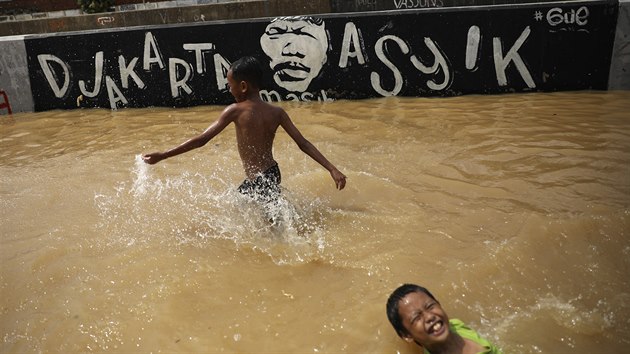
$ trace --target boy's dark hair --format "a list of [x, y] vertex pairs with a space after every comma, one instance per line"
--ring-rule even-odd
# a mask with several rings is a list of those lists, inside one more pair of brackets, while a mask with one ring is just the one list
[[409, 334], [402, 322], [399, 312], [399, 302], [407, 295], [415, 292], [424, 293], [432, 299], [437, 301], [435, 297], [425, 288], [421, 286], [413, 284], [403, 284], [393, 291], [391, 295], [389, 296], [386, 307], [387, 315], [390, 322], [398, 334], [401, 338], [405, 335]]
[[263, 73], [261, 65], [259, 61], [255, 57], [251, 56], [246, 56], [237, 60], [231, 64], [230, 68], [232, 71], [233, 78], [237, 81], [245, 81], [252, 84], [257, 88], [261, 88], [262, 82]]

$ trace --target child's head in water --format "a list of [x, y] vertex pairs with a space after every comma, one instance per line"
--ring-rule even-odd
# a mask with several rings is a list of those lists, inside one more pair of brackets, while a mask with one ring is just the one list
[[390, 322], [400, 337], [409, 342], [416, 342], [419, 346], [427, 347], [436, 342], [445, 341], [449, 334], [449, 320], [448, 316], [442, 308], [439, 302], [435, 298], [426, 288], [412, 284], [404, 284], [395, 290], [390, 296], [387, 302], [387, 315]]
[[387, 300], [387, 315], [390, 322], [400, 337], [410, 343], [415, 343], [424, 349], [425, 353], [478, 353], [501, 354], [500, 350], [458, 319], [450, 319], [438, 301], [426, 288], [412, 284], [404, 284], [396, 289]]

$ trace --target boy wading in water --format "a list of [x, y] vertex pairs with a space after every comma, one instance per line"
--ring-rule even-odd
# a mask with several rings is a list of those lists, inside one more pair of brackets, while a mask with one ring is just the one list
[[165, 152], [156, 152], [143, 155], [143, 160], [149, 165], [203, 146], [222, 131], [231, 123], [235, 124], [238, 149], [247, 179], [238, 188], [239, 192], [265, 204], [277, 201], [280, 193], [281, 174], [277, 163], [273, 157], [272, 151], [275, 134], [280, 125], [296, 143], [300, 149], [329, 171], [338, 189], [344, 189], [346, 182], [346, 176], [327, 160], [319, 150], [305, 138], [293, 123], [284, 109], [264, 102], [259, 95], [262, 82], [262, 71], [260, 63], [253, 57], [243, 57], [232, 64], [227, 74], [229, 90], [237, 102], [225, 108], [217, 120], [201, 134]]

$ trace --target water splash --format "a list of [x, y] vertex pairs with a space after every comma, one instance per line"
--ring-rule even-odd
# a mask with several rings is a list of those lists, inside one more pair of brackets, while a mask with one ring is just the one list
[[223, 172], [216, 168], [210, 175], [186, 172], [165, 178], [157, 176], [138, 154], [130, 171], [130, 182], [121, 181], [112, 191], [95, 195], [95, 202], [100, 214], [99, 228], [105, 229], [105, 234], [110, 235], [109, 244], [120, 244], [126, 247], [148, 247], [157, 243], [172, 247], [213, 247], [212, 239], [232, 241], [236, 248], [245, 247], [266, 253], [278, 264], [289, 264], [306, 262], [320, 257], [325, 248], [325, 221], [330, 211], [322, 200], [305, 198], [284, 188], [278, 204], [265, 208], [237, 192], [235, 186], [221, 178]]
[[133, 172], [135, 176], [134, 182], [131, 191], [137, 195], [142, 195], [146, 193], [148, 178], [149, 180], [148, 173], [148, 165], [142, 160], [142, 155], [139, 154], [135, 156], [135, 163], [134, 167]]

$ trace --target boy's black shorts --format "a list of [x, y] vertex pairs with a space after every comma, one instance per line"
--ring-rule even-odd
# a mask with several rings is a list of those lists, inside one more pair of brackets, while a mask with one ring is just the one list
[[278, 200], [281, 190], [280, 186], [281, 178], [280, 170], [277, 163], [256, 177], [253, 181], [246, 180], [238, 187], [238, 191], [242, 194], [246, 195], [259, 202], [266, 203], [275, 202]]

